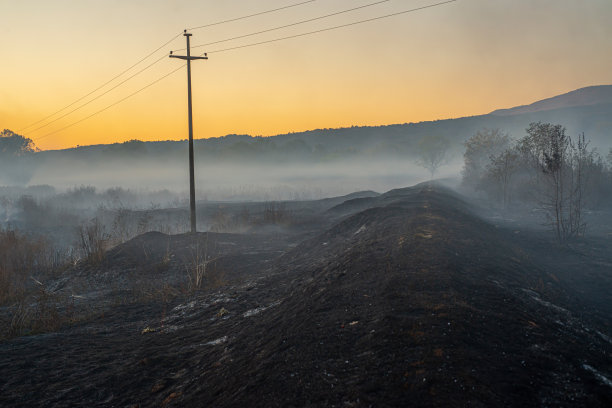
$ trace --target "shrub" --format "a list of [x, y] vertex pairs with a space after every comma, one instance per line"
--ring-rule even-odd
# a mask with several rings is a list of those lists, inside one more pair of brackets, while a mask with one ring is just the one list
[[79, 242], [82, 253], [86, 260], [92, 264], [96, 264], [101, 262], [108, 244], [108, 235], [105, 231], [104, 227], [96, 217], [89, 224], [82, 225], [78, 228]]

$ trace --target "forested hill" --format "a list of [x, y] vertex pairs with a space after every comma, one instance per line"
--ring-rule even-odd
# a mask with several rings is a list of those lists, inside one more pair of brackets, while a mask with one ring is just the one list
[[[583, 133], [593, 146], [605, 152], [612, 146], [612, 86], [600, 86], [576, 91], [524, 107], [493, 112], [489, 114], [462, 118], [381, 126], [354, 127], [333, 129], [320, 129], [265, 137], [245, 135], [230, 135], [205, 139], [197, 139], [195, 143], [196, 161], [209, 164], [234, 162], [264, 164], [301, 163], [305, 164], [358, 162], [381, 159], [412, 160], [417, 154], [419, 142], [429, 137], [443, 138], [449, 142], [449, 155], [459, 159], [464, 150], [463, 142], [483, 128], [498, 128], [516, 138], [522, 137], [531, 122], [545, 122], [564, 125], [567, 129], [567, 134], [573, 136]], [[29, 175], [44, 168], [57, 166], [64, 162], [81, 163], [90, 168], [134, 161], [146, 161], [162, 166], [166, 163], [183, 164], [186, 152], [186, 141], [167, 141], [147, 142], [133, 141], [104, 145], [82, 146], [69, 149], [50, 151], [39, 151], [29, 148], [12, 155], [0, 146], [0, 185], [29, 183]], [[8, 142], [10, 138], [2, 137], [0, 143]], [[109, 135], [109, 140], [115, 139], [115, 135]]]
[[[245, 135], [232, 135], [196, 140], [195, 145], [198, 156], [210, 160], [244, 159], [282, 161], [286, 160], [325, 161], [364, 155], [370, 157], [374, 155], [411, 156], [418, 141], [430, 135], [442, 136], [451, 142], [451, 150], [462, 151], [464, 141], [482, 128], [499, 128], [517, 138], [523, 136], [529, 123], [538, 121], [560, 124], [566, 127], [569, 135], [584, 133], [592, 143], [605, 149], [612, 143], [612, 86], [596, 86], [581, 89], [521, 107], [495, 111], [489, 114], [462, 118], [379, 126], [371, 126], [330, 129], [321, 129], [264, 137]], [[113, 156], [140, 156], [166, 158], [184, 154], [185, 144], [179, 141], [145, 142], [132, 141], [107, 145], [87, 146], [52, 152], [41, 152], [43, 156], [85, 155], [90, 159], [98, 157], [105, 160]]]
[[[313, 130], [266, 137], [235, 134], [206, 139], [196, 139], [195, 146], [198, 156], [212, 159], [247, 158], [265, 158], [269, 155], [277, 156], [277, 160], [301, 158], [306, 159], [330, 159], [355, 156], [360, 154], [411, 155], [412, 148], [421, 138], [434, 134], [446, 137], [451, 142], [454, 149], [462, 149], [462, 143], [482, 127], [499, 128], [516, 137], [522, 136], [529, 123], [536, 121], [546, 122], [565, 125], [570, 135], [584, 132], [593, 143], [604, 145], [611, 142], [610, 131], [612, 127], [612, 103], [606, 104], [574, 107], [506, 116], [499, 116], [491, 114], [453, 119], [382, 126], [372, 126]], [[133, 140], [128, 142], [105, 145], [82, 146], [65, 150], [38, 152], [43, 156], [59, 156], [75, 154], [82, 158], [85, 154], [88, 158], [107, 156], [160, 156], [171, 157], [175, 154], [184, 154], [184, 141], [144, 142]]]

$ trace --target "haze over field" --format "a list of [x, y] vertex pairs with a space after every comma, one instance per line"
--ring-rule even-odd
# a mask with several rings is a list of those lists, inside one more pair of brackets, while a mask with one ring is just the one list
[[[424, 143], [436, 137], [444, 139], [448, 144], [435, 176], [457, 186], [460, 180], [466, 141], [482, 129], [500, 129], [514, 139], [523, 137], [530, 123], [539, 121], [564, 125], [569, 136], [575, 137], [583, 133], [604, 160], [612, 144], [609, 133], [612, 126], [612, 85], [587, 87], [548, 99], [506, 110], [497, 110], [489, 114], [455, 119], [386, 126], [327, 129], [292, 133], [263, 138], [246, 135], [232, 135], [195, 141], [196, 182], [198, 199], [221, 200], [280, 200], [329, 197], [364, 190], [384, 191], [429, 180], [432, 175], [418, 163]], [[136, 190], [168, 190], [183, 196], [188, 189], [187, 166], [187, 145], [185, 141], [146, 142], [134, 140], [129, 142], [20, 154], [12, 159], [4, 153], [5, 161], [1, 164], [0, 185], [51, 185], [62, 191], [74, 187], [90, 185], [102, 189], [121, 187]]]
[[[345, 195], [359, 191], [382, 192], [435, 179], [486, 202], [498, 211], [541, 211], [544, 216], [550, 207], [547, 187], [540, 186], [539, 166], [533, 163], [544, 159], [534, 146], [530, 146], [534, 124], [542, 127], [539, 138], [546, 133], [546, 125], [561, 129], [559, 142], [566, 144], [562, 154], [569, 166], [583, 176], [584, 202], [590, 214], [603, 210], [611, 198], [610, 173], [612, 166], [612, 85], [587, 87], [530, 104], [473, 117], [397, 125], [324, 129], [266, 137], [232, 135], [195, 141], [196, 198], [205, 218], [199, 218], [199, 229], [216, 228], [214, 202], [276, 202], [312, 200]], [[187, 143], [183, 141], [146, 142], [135, 140], [126, 142], [49, 151], [35, 151], [30, 140], [6, 130], [0, 140], [4, 145], [0, 167], [1, 225], [35, 231], [43, 224], [58, 233], [56, 242], [65, 248], [73, 245], [74, 228], [92, 219], [102, 219], [110, 231], [124, 212], [129, 211], [133, 226], [128, 235], [120, 234], [119, 240], [148, 229], [182, 232], [186, 225], [185, 209], [188, 203]], [[159, 209], [177, 209], [170, 218], [153, 216]], [[550, 225], [548, 215], [537, 222], [542, 225]], [[574, 154], [580, 154], [580, 168], [576, 168]], [[235, 219], [233, 228], [243, 229], [241, 222]], [[537, 144], [548, 147], [543, 138]], [[596, 231], [598, 223], [590, 220]]]

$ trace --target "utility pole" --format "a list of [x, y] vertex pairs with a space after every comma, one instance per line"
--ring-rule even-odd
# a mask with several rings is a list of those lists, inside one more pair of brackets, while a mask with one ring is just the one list
[[189, 136], [189, 167], [190, 189], [190, 211], [191, 233], [196, 233], [196, 220], [195, 197], [195, 187], [194, 164], [193, 130], [192, 117], [192, 103], [191, 80], [191, 60], [204, 59], [208, 59], [207, 55], [201, 56], [191, 56], [190, 51], [190, 39], [191, 33], [187, 33], [187, 30], [184, 30], [184, 35], [186, 38], [187, 48], [187, 56], [182, 56], [174, 55], [170, 52], [169, 58], [179, 58], [187, 61], [188, 87], [188, 114]]

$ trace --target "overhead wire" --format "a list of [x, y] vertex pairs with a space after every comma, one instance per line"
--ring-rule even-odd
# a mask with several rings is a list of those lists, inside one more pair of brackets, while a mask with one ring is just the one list
[[[49, 115], [18, 130], [18, 132], [22, 133], [26, 130], [38, 124], [47, 120], [73, 106], [93, 94], [102, 89], [153, 55], [179, 37], [184, 33], [182, 32], [177, 34], [148, 54], [143, 57], [135, 63], [99, 86], [86, 94], [67, 105]], [[308, 0], [281, 7], [235, 18], [216, 22], [191, 28], [187, 30], [192, 30], [219, 25], [227, 23], [241, 20], [282, 10], [314, 2], [315, 0]], [[28, 133], [38, 130], [47, 125], [43, 125]], [[65, 115], [47, 124], [48, 125], [66, 116]], [[129, 79], [133, 78], [136, 75], [132, 75]], [[75, 111], [74, 109], [69, 114]]]
[[109, 109], [114, 106], [132, 97], [166, 78], [184, 68], [186, 67], [182, 65], [143, 87], [121, 99], [93, 113], [88, 116], [70, 124], [54, 131], [34, 139], [38, 141], [64, 130], [69, 128], [82, 122]]
[[86, 106], [107, 94], [125, 83], [154, 65], [158, 63], [167, 57], [165, 55], [135, 73], [129, 77], [120, 82], [111, 88], [102, 93], [88, 101], [80, 105], [68, 112], [28, 132], [29, 133], [36, 132], [36, 131], [48, 126]]
[[[233, 37], [208, 43], [196, 45], [191, 47], [192, 49], [199, 48], [216, 44], [253, 36], [265, 33], [279, 30], [327, 18], [343, 14], [357, 10], [373, 6], [391, 1], [392, 0], [382, 0], [356, 7], [351, 8], [328, 14], [280, 26], [243, 35]], [[182, 51], [186, 50], [186, 48], [182, 48], [175, 51]]]
[[193, 27], [186, 29], [189, 31], [218, 25], [226, 23], [238, 21], [249, 18], [266, 14], [286, 9], [302, 5], [316, 1], [317, 0], [310, 0], [304, 1], [298, 3], [277, 8], [244, 16], [236, 18], [226, 20], [214, 23], [212, 23], [200, 26]]
[[[268, 40], [216, 50], [208, 51], [208, 54], [224, 52], [276, 42], [315, 34], [379, 20], [418, 11], [443, 5], [459, 1], [457, 0], [448, 0], [440, 2], [384, 15], [335, 26], [325, 28], [307, 32]], [[127, 96], [86, 117], [54, 131], [34, 139], [38, 141], [71, 127], [107, 110], [120, 103], [141, 92], [185, 67], [183, 66], [177, 68]]]
[[169, 44], [177, 38], [183, 34], [179, 33], [163, 44], [145, 56], [132, 65], [98, 87], [81, 97], [71, 103], [67, 105], [55, 112], [19, 130], [20, 133], [27, 129], [52, 117], [61, 112], [69, 108], [84, 99], [93, 94], [123, 75], [160, 50]]
[[458, 1], [459, 0], [450, 0], [446, 1], [407, 10], [367, 19], [335, 26], [298, 34], [263, 41], [216, 50], [208, 51], [207, 54], [219, 53], [239, 49], [251, 47], [286, 40], [334, 30], [373, 21], [418, 11], [425, 9], [434, 7]]

